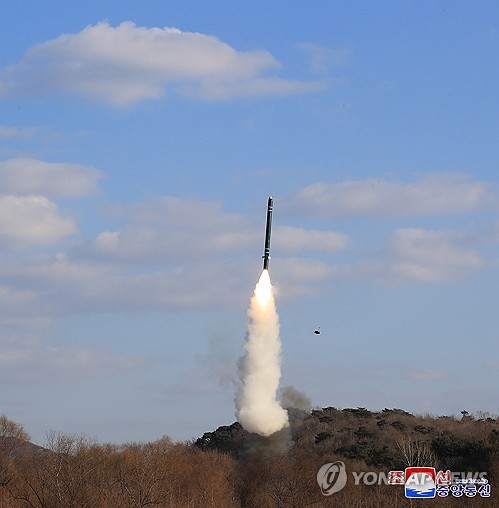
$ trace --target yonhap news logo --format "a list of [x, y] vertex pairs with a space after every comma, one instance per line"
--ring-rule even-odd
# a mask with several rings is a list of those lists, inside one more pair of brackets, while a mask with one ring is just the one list
[[[404, 486], [405, 496], [409, 499], [447, 497], [478, 497], [487, 498], [491, 497], [491, 486], [488, 481], [486, 472], [456, 472], [437, 470], [433, 467], [409, 467], [404, 470], [383, 471], [351, 472], [353, 479], [353, 484], [357, 486], [361, 484], [366, 486], [383, 485], [397, 485]], [[324, 496], [329, 496], [340, 491], [346, 486], [348, 477], [345, 464], [339, 461], [324, 464], [317, 472], [317, 482]]]
[[347, 474], [345, 464], [340, 461], [332, 463], [327, 463], [318, 470], [317, 477], [317, 481], [323, 495], [328, 496], [343, 489], [347, 482]]

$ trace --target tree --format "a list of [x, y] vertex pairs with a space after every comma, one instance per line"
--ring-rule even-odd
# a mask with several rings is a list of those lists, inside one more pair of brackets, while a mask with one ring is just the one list
[[400, 452], [407, 467], [413, 467], [434, 466], [437, 459], [429, 444], [420, 440], [413, 440], [408, 437], [404, 437], [397, 441], [397, 447]]
[[15, 456], [21, 452], [23, 447], [28, 441], [30, 437], [21, 425], [8, 419], [4, 414], [0, 418], [0, 487], [7, 485], [11, 479], [10, 473], [12, 462]]

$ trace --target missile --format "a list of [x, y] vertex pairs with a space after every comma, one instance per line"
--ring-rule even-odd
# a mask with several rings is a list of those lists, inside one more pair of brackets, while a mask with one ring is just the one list
[[265, 243], [263, 259], [264, 259], [263, 264], [263, 269], [268, 271], [268, 266], [270, 258], [270, 252], [271, 230], [272, 217], [273, 205], [273, 199], [271, 195], [268, 199], [267, 211], [266, 222]]

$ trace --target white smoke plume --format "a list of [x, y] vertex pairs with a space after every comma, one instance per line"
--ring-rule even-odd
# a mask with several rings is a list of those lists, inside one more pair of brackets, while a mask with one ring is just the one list
[[248, 312], [249, 320], [244, 348], [246, 352], [239, 362], [239, 374], [241, 385], [236, 397], [236, 417], [246, 431], [265, 436], [269, 436], [288, 426], [288, 417], [287, 410], [283, 409], [276, 397], [281, 375], [281, 344], [279, 334], [280, 329], [279, 318], [276, 309], [271, 281], [268, 270], [263, 270], [254, 292]]

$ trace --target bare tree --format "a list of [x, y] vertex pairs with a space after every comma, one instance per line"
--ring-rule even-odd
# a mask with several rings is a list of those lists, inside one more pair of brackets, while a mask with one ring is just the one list
[[437, 458], [431, 449], [428, 443], [420, 440], [411, 440], [408, 436], [397, 440], [397, 447], [400, 452], [401, 453], [405, 463], [409, 467], [415, 467], [432, 465], [436, 464]]
[[11, 468], [12, 461], [15, 456], [22, 448], [22, 447], [30, 438], [28, 434], [21, 425], [8, 419], [5, 415], [0, 415], [0, 487], [7, 485], [11, 478], [9, 471]]

